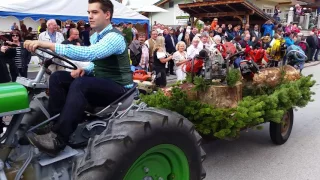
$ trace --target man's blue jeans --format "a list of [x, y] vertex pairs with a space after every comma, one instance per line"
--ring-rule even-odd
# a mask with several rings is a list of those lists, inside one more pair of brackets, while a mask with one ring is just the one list
[[77, 78], [75, 79], [71, 77], [70, 72], [64, 71], [57, 71], [51, 75], [49, 83], [50, 98], [49, 99], [49, 112], [51, 116], [61, 113], [59, 119], [55, 124], [52, 131], [58, 134], [67, 143], [70, 135], [72, 134], [77, 127], [78, 123], [82, 121], [84, 112], [89, 104], [93, 106], [105, 107], [114, 101], [122, 95], [128, 90], [123, 86], [109, 79], [106, 79], [86, 76]]

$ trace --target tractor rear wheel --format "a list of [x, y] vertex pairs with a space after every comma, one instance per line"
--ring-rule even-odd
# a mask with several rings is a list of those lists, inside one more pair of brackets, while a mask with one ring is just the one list
[[89, 140], [88, 146], [84, 155], [75, 162], [73, 168], [73, 179], [82, 180], [93, 179], [116, 180], [163, 180], [167, 179], [184, 180], [202, 180], [205, 176], [205, 172], [202, 166], [205, 157], [205, 153], [201, 147], [201, 137], [196, 131], [193, 124], [185, 118], [177, 113], [167, 110], [147, 109], [142, 111], [134, 112], [134, 115], [125, 117], [118, 119], [111, 120], [107, 128], [101, 135]]

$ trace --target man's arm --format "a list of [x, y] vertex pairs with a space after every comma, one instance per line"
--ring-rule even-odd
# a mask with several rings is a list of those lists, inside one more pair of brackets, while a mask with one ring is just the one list
[[107, 57], [113, 54], [121, 54], [126, 48], [126, 44], [123, 36], [117, 33], [109, 33], [102, 39], [97, 43], [90, 46], [80, 46], [68, 45], [56, 44], [48, 42], [38, 41], [26, 41], [24, 45], [28, 50], [35, 51], [36, 48], [39, 47], [45, 48], [54, 51], [58, 54], [69, 57], [70, 59], [80, 61], [91, 61]]
[[102, 39], [97, 43], [87, 47], [85, 46], [81, 46], [65, 45], [55, 44], [55, 50], [58, 54], [66, 56], [74, 60], [83, 61], [91, 61], [99, 59], [110, 56], [114, 54], [121, 54], [126, 48], [126, 44], [123, 36], [117, 33], [109, 33]]
[[94, 65], [91, 61], [88, 66], [84, 68], [85, 74], [88, 75], [92, 74], [92, 73], [94, 69]]

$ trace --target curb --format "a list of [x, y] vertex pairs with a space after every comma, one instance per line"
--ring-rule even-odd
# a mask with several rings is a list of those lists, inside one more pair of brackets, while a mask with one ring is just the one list
[[305, 64], [304, 68], [305, 66], [305, 68], [310, 67], [312, 67], [320, 64], [320, 62], [315, 62], [317, 63], [312, 63], [311, 65], [311, 63], [307, 65]]

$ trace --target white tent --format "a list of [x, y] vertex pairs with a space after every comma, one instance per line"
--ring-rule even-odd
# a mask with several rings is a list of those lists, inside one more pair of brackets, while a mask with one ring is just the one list
[[[13, 16], [20, 20], [22, 20], [28, 17], [36, 21], [42, 18], [47, 19], [58, 19], [62, 21], [72, 20], [76, 22], [82, 20], [88, 21], [87, 11], [88, 9], [88, 0], [26, 0], [0, 0], [0, 16], [2, 17]], [[148, 24], [150, 19], [134, 11], [119, 3], [114, 0], [111, 0], [114, 6], [114, 10], [112, 22], [117, 24], [121, 23], [144, 24]]]

